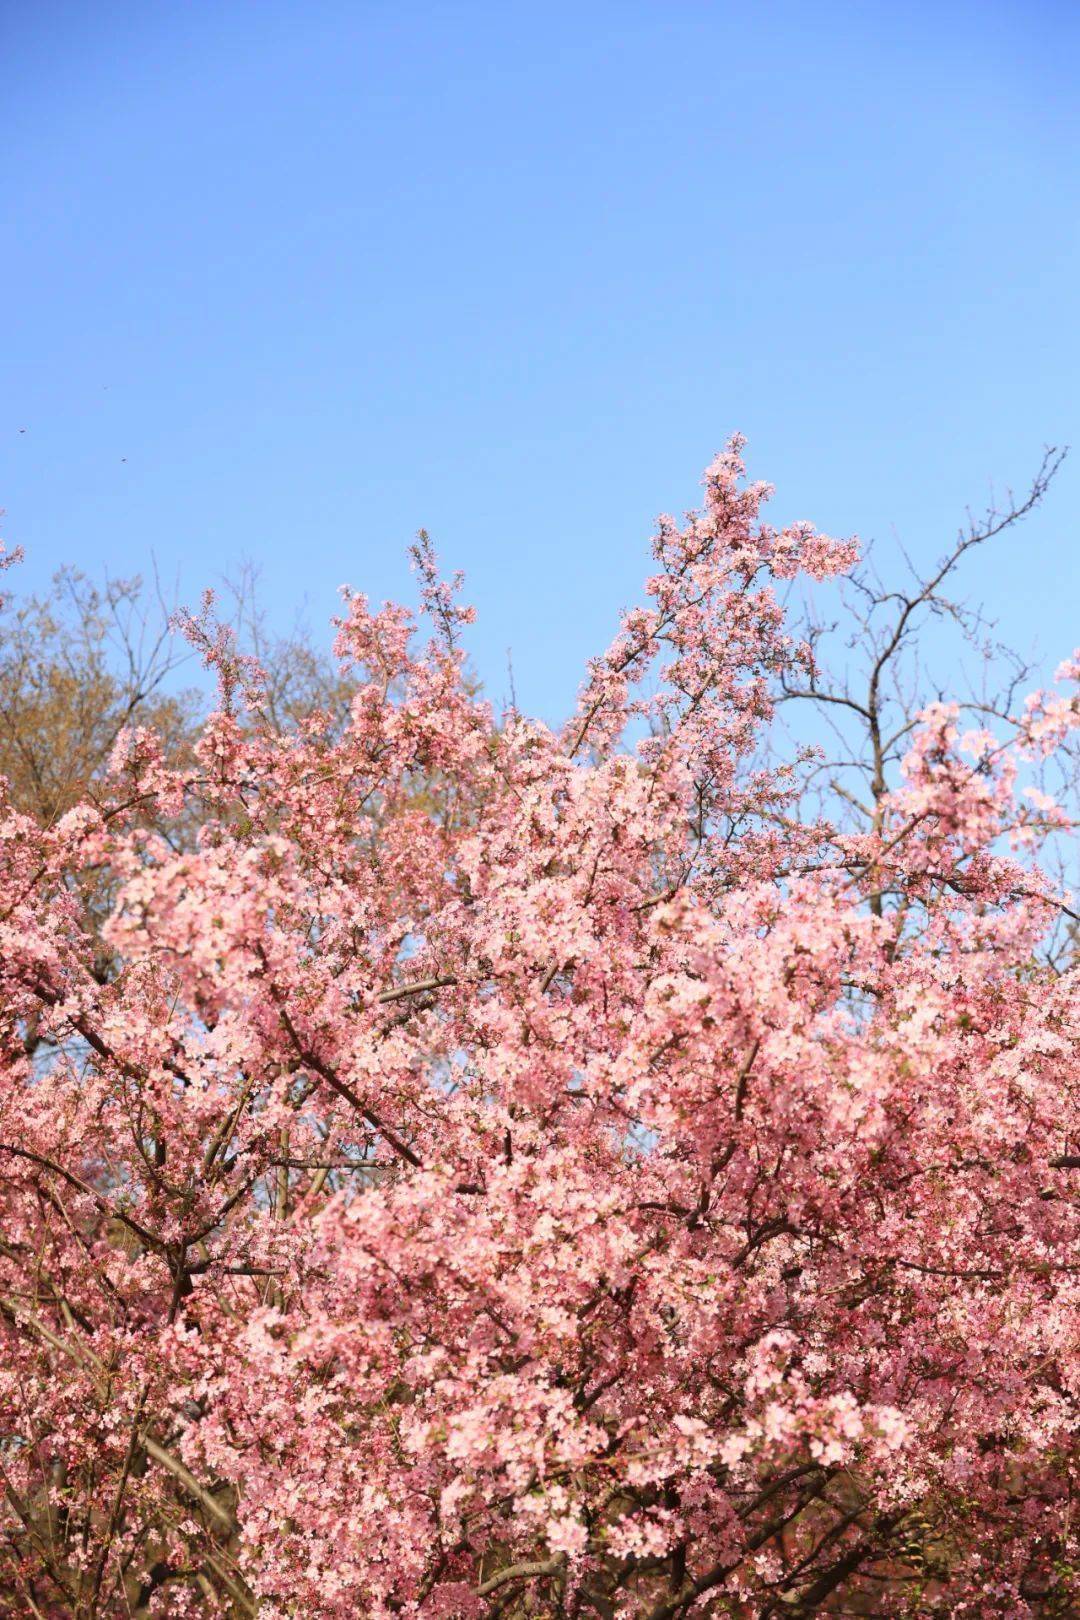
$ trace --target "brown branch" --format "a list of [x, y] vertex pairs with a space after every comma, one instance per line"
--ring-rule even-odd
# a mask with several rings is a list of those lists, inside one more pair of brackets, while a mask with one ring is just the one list
[[485, 1596], [514, 1580], [545, 1577], [559, 1574], [565, 1563], [565, 1555], [559, 1554], [545, 1561], [526, 1562], [510, 1566], [499, 1571], [480, 1584], [477, 1589], [477, 1596]]
[[381, 1004], [389, 1004], [408, 997], [441, 988], [454, 986], [459, 982], [454, 974], [415, 981], [390, 988], [377, 994], [376, 1000]]

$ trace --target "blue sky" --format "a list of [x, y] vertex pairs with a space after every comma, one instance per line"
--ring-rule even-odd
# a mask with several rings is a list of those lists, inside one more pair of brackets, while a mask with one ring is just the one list
[[27, 547], [29, 583], [66, 561], [122, 575], [157, 564], [190, 598], [246, 556], [261, 566], [264, 605], [283, 629], [300, 609], [322, 624], [344, 580], [378, 598], [411, 593], [405, 546], [423, 523], [479, 608], [473, 657], [493, 696], [502, 697], [510, 645], [521, 706], [557, 718], [643, 575], [653, 514], [695, 503], [702, 467], [734, 428], [748, 434], [751, 470], [777, 485], [774, 515], [895, 544], [929, 563], [950, 540], [966, 506], [1030, 475], [1046, 441], [1078, 446], [1042, 513], [968, 579], [1014, 641], [1055, 658], [1080, 642], [1080, 8], [1068, 3], [838, 3], [390, 4], [1, 0], [5, 106], [1, 197], [5, 339], [0, 388], [0, 497], [8, 540]]

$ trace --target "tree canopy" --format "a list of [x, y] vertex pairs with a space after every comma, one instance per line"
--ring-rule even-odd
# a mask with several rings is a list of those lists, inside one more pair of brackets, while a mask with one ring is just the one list
[[[1069, 752], [1080, 726], [1080, 660], [1065, 661], [1054, 686], [1025, 694], [1015, 669], [997, 692], [920, 695], [893, 674], [934, 612], [979, 640], [979, 625], [946, 595], [961, 559], [1040, 500], [1057, 462], [1045, 462], [1027, 499], [970, 526], [929, 578], [897, 590], [858, 572], [856, 545], [763, 520], [764, 487], [745, 483], [737, 441], [707, 470], [702, 510], [659, 525], [643, 598], [588, 669], [575, 710], [561, 730], [488, 705], [467, 674], [461, 636], [471, 617], [422, 536], [415, 549], [425, 630], [402, 608], [348, 594], [336, 626], [334, 703], [323, 685], [281, 719], [265, 665], [205, 608], [181, 626], [218, 681], [216, 707], [174, 747], [171, 716], [110, 697], [107, 758], [78, 772], [80, 793], [34, 805], [16, 761], [0, 818], [0, 1613], [13, 1616], [520, 1617], [1067, 1616], [1080, 1604], [1075, 1510], [1080, 1382], [1079, 982], [1059, 858], [1074, 827]], [[784, 611], [789, 582], [850, 577], [849, 651], [830, 669], [822, 619]], [[837, 721], [840, 731], [804, 746], [785, 722], [803, 704]]]

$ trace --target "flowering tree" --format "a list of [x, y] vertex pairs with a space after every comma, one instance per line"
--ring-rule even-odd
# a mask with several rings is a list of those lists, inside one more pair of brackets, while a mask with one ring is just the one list
[[[1041, 947], [1068, 905], [1039, 862], [1072, 823], [1034, 774], [1080, 724], [1079, 662], [1062, 666], [1061, 688], [1001, 707], [989, 728], [938, 702], [903, 727], [902, 772], [889, 781], [887, 747], [866, 815], [848, 825], [809, 793], [817, 757], [767, 747], [780, 699], [840, 700], [778, 606], [777, 582], [850, 570], [855, 547], [761, 521], [764, 488], [744, 485], [737, 443], [708, 470], [703, 511], [659, 526], [645, 598], [588, 671], [576, 712], [561, 733], [482, 703], [463, 673], [462, 609], [422, 537], [415, 552], [431, 639], [419, 646], [408, 614], [347, 595], [336, 651], [356, 690], [346, 722], [316, 710], [292, 730], [268, 723], [260, 675], [206, 612], [185, 627], [217, 674], [221, 694], [188, 766], [174, 767], [150, 729], [126, 730], [93, 797], [45, 828], [8, 806], [0, 819], [0, 1613], [12, 1616], [585, 1616], [1074, 1615], [1080, 1327], [1077, 971]], [[88, 879], [107, 870], [113, 898], [106, 923], [83, 916]], [[860, 724], [881, 714], [847, 692]]]

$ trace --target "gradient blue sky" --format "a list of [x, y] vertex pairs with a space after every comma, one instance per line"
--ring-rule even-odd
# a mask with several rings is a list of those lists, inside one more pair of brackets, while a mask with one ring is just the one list
[[505, 649], [511, 645], [521, 706], [556, 717], [571, 701], [584, 657], [608, 641], [617, 608], [634, 597], [654, 513], [695, 503], [701, 469], [733, 428], [749, 435], [751, 470], [777, 484], [774, 514], [893, 543], [930, 562], [992, 485], [1023, 484], [1046, 441], [1078, 445], [1043, 512], [969, 581], [1017, 642], [1055, 658], [1080, 640], [1080, 8], [1072, 3], [694, 3], [393, 4], [0, 0], [5, 106], [0, 201], [5, 338], [0, 389], [0, 503], [35, 584], [63, 560], [123, 574], [157, 563], [190, 597], [246, 555], [261, 566], [265, 606], [281, 628], [304, 606], [321, 623], [345, 579], [378, 598], [411, 593], [404, 548], [424, 523], [448, 566], [464, 567], [479, 612], [474, 658], [494, 697], [505, 693]]

